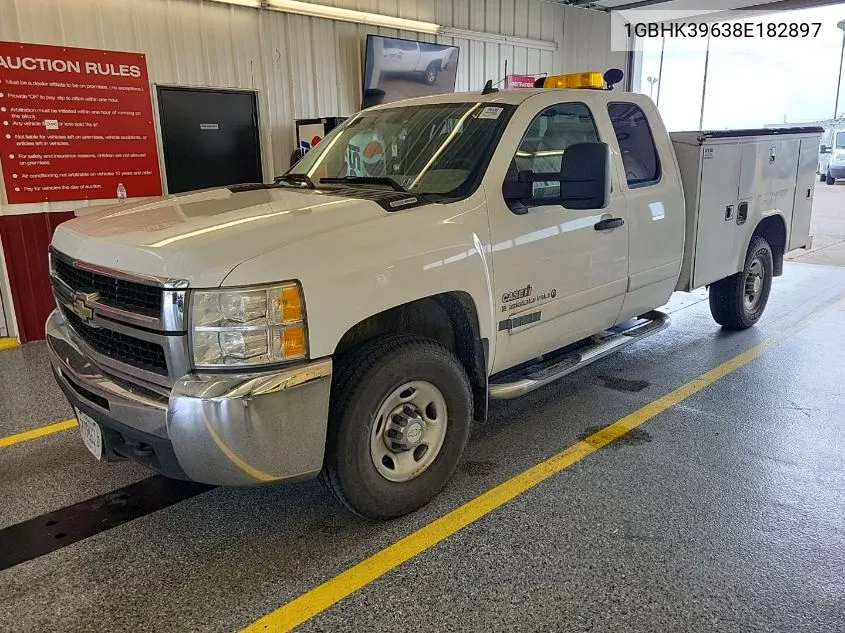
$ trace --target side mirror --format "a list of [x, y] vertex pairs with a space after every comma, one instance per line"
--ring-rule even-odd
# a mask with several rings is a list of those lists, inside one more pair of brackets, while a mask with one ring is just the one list
[[[503, 185], [503, 195], [511, 210], [518, 214], [527, 213], [529, 207], [553, 205], [561, 205], [572, 210], [599, 209], [607, 207], [610, 196], [610, 150], [607, 143], [574, 143], [563, 152], [560, 173], [537, 173], [529, 171], [511, 172]], [[534, 198], [534, 182], [559, 182], [559, 191], [557, 196]]]
[[577, 210], [605, 208], [609, 202], [611, 188], [610, 167], [610, 149], [607, 143], [592, 142], [594, 143], [580, 143], [569, 146], [564, 153], [561, 161], [560, 184], [560, 204], [567, 208]]
[[529, 170], [525, 170], [517, 172], [512, 167], [509, 171], [503, 186], [503, 197], [508, 204], [515, 203], [520, 206], [524, 206], [524, 204], [533, 198], [533, 185], [535, 174]]
[[820, 147], [820, 152], [823, 154], [831, 153], [831, 148], [823, 144]]

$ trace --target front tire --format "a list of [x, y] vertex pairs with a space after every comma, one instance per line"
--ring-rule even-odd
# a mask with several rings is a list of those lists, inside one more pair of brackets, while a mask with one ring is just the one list
[[827, 185], [831, 185], [835, 184], [836, 179], [832, 177], [829, 170], [826, 173], [825, 177], [825, 181]]
[[423, 81], [428, 85], [433, 85], [436, 81], [438, 74], [438, 69], [436, 63], [433, 63], [428, 66], [423, 76]]
[[823, 173], [819, 173], [819, 181], [821, 182], [825, 182], [826, 180], [826, 175]]
[[709, 301], [711, 313], [716, 322], [727, 329], [734, 330], [744, 330], [754, 325], [763, 314], [769, 297], [773, 275], [773, 257], [770, 245], [765, 239], [754, 235], [749, 246], [743, 271], [712, 284], [709, 290]]
[[416, 336], [394, 335], [368, 342], [339, 360], [332, 391], [325, 463], [321, 478], [335, 498], [353, 512], [369, 519], [386, 520], [412, 512], [431, 501], [446, 485], [454, 473], [469, 437], [473, 409], [472, 392], [466, 372], [455, 356], [437, 342]]

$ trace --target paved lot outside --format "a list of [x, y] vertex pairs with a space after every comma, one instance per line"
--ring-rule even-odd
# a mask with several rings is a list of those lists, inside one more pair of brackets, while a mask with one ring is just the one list
[[804, 263], [811, 263], [840, 266], [845, 266], [845, 179], [832, 185], [817, 183], [815, 188], [811, 230], [811, 234], [814, 238], [813, 248], [807, 251], [800, 249], [788, 254], [785, 258]]

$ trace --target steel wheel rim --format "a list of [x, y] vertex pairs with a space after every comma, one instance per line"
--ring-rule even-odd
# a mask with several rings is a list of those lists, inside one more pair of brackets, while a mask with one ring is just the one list
[[765, 268], [760, 258], [755, 258], [750, 265], [745, 279], [743, 299], [746, 310], [752, 312], [758, 307], [762, 299], [765, 279]]
[[370, 437], [370, 451], [373, 464], [381, 476], [392, 482], [406, 482], [418, 477], [433, 463], [439, 454], [444, 441], [448, 424], [448, 417], [445, 398], [437, 387], [427, 381], [410, 381], [393, 390], [382, 403], [371, 426]]

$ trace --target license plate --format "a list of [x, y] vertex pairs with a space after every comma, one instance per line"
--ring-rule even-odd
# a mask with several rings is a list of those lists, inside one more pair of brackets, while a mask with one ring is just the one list
[[76, 414], [82, 439], [86, 447], [96, 459], [101, 460], [103, 455], [103, 441], [101, 427], [91, 417], [77, 409]]

